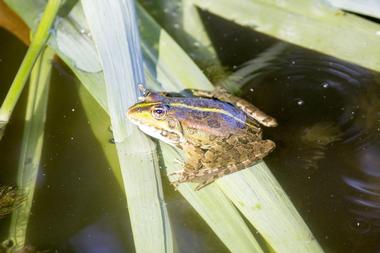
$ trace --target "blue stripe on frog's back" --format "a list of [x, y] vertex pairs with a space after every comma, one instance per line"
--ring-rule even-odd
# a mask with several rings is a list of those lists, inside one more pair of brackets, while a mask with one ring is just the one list
[[[235, 128], [243, 128], [246, 121], [246, 114], [241, 110], [237, 108], [229, 103], [218, 100], [213, 99], [203, 98], [186, 97], [184, 98], [172, 98], [169, 100], [167, 100], [169, 106], [172, 105], [180, 105], [177, 107], [182, 109], [180, 110], [176, 110], [177, 119], [182, 120], [187, 120], [191, 118], [195, 120], [203, 120], [207, 118], [211, 118], [223, 123], [224, 127]], [[218, 112], [213, 112], [212, 109], [217, 109], [226, 112], [225, 114]], [[197, 108], [201, 108], [198, 111]]]

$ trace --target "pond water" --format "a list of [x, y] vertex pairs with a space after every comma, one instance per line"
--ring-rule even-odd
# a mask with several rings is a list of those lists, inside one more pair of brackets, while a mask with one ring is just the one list
[[[326, 252], [379, 252], [380, 244], [380, 156], [380, 75], [358, 66], [321, 54], [285, 43], [230, 23], [208, 13], [204, 13], [203, 17], [221, 61], [239, 76], [239, 70], [250, 70], [242, 78], [241, 96], [277, 119], [279, 123], [278, 127], [264, 132], [267, 137], [275, 141], [277, 145], [276, 151], [265, 160]], [[262, 58], [263, 53], [270, 55], [269, 59], [261, 62], [262, 66], [253, 69], [251, 60]], [[226, 33], [217, 32], [221, 25]]]
[[[243, 86], [238, 94], [278, 120], [279, 127], [265, 130], [265, 137], [276, 141], [277, 149], [265, 160], [325, 251], [329, 253], [374, 253], [380, 251], [380, 130], [380, 75], [371, 71], [343, 61], [282, 42], [203, 12], [202, 17], [221, 62], [227, 71], [242, 79], [237, 82]], [[28, 235], [28, 243], [40, 249], [55, 252], [134, 252], [132, 236], [127, 214], [126, 201], [91, 129], [78, 93], [78, 83], [69, 71], [56, 61], [53, 73], [47, 116], [44, 146]], [[221, 242], [180, 195], [163, 176], [166, 200], [177, 242], [181, 252], [229, 252]], [[23, 128], [23, 119], [26, 96], [25, 91], [0, 146], [0, 185], [15, 185], [17, 167]], [[0, 96], [2, 100], [25, 52], [25, 47], [6, 31], [0, 29]], [[0, 220], [0, 240], [6, 240], [9, 223], [9, 217]], [[174, 36], [176, 28], [158, 12], [158, 19]], [[103, 127], [111, 140], [112, 134], [109, 130], [109, 122], [105, 121]], [[263, 53], [270, 57], [253, 66], [252, 60], [262, 59]], [[241, 70], [249, 70], [244, 76], [240, 76]], [[147, 0], [146, 7], [153, 8]], [[104, 113], [99, 106], [99, 113]]]
[[[214, 47], [223, 66], [234, 76], [233, 80], [241, 87], [239, 95], [278, 120], [279, 126], [273, 129], [267, 129], [264, 133], [266, 137], [275, 141], [277, 145], [276, 151], [265, 159], [267, 163], [326, 252], [380, 252], [380, 188], [379, 184], [380, 176], [380, 74], [338, 59], [286, 43], [242, 27], [206, 12], [201, 12], [201, 16]], [[155, 14], [156, 19], [189, 50], [195, 49], [183, 42], [184, 35], [178, 30], [178, 24], [174, 21], [181, 11], [174, 5], [160, 5], [152, 1], [143, 1], [148, 9]]]

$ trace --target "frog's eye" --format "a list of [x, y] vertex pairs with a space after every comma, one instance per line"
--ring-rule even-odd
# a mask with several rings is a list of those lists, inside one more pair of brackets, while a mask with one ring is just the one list
[[161, 106], [157, 106], [153, 108], [152, 113], [153, 117], [156, 119], [161, 120], [165, 118], [167, 113], [168, 108], [167, 106], [163, 106], [159, 105]]

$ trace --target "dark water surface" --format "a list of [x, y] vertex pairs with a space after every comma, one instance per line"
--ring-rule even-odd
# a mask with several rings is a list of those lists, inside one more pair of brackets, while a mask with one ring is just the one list
[[[125, 198], [118, 187], [101, 149], [93, 135], [78, 97], [78, 88], [74, 78], [61, 70], [54, 69], [52, 76], [52, 83], [49, 98], [45, 136], [41, 165], [38, 176], [30, 224], [28, 228], [28, 238], [27, 243], [41, 250], [50, 250], [50, 252], [90, 252], [118, 252], [133, 251], [132, 239], [129, 227], [129, 221], [125, 219], [126, 207]], [[23, 129], [23, 121], [27, 90], [26, 88], [19, 103], [3, 138], [0, 143], [0, 185], [15, 185], [17, 168]], [[0, 61], [1, 90], [0, 95], [3, 99], [21, 61], [26, 49], [17, 39], [7, 32], [0, 30]], [[9, 218], [0, 220], [0, 240], [4, 241], [7, 237]]]
[[[234, 78], [242, 87], [240, 95], [277, 119], [280, 127], [265, 130], [265, 135], [276, 142], [277, 150], [265, 160], [319, 241], [326, 252], [380, 252], [380, 91], [380, 78], [379, 74], [335, 58], [281, 42], [267, 36], [245, 29], [207, 13], [203, 13], [203, 18], [211, 35], [212, 40], [223, 64], [229, 67], [231, 71], [235, 71]], [[261, 67], [257, 67], [257, 59], [263, 59], [263, 53], [269, 59], [260, 61]], [[221, 27], [227, 32], [219, 33]], [[256, 59], [256, 66], [251, 61]]]
[[[273, 129], [265, 129], [265, 136], [276, 142], [278, 148], [265, 160], [324, 249], [328, 253], [372, 253], [380, 251], [380, 76], [376, 73], [334, 58], [284, 43], [269, 37], [238, 26], [208, 13], [202, 13], [202, 17], [223, 66], [232, 73], [237, 85], [242, 85], [239, 95], [251, 102], [278, 120], [279, 126]], [[32, 213], [28, 242], [42, 249], [48, 249], [60, 252], [134, 252], [130, 225], [127, 216], [126, 201], [93, 134], [77, 93], [78, 85], [66, 70], [55, 69], [53, 74], [42, 161]], [[182, 252], [228, 252], [219, 240], [180, 195], [173, 191], [164, 176], [164, 190], [178, 245]], [[4, 138], [0, 143], [0, 184], [14, 185], [22, 133], [26, 91], [23, 96]], [[0, 97], [2, 101], [26, 48], [8, 33], [0, 29]], [[177, 12], [171, 10], [156, 12], [159, 21], [174, 34], [178, 27], [170, 21]], [[0, 240], [5, 240], [10, 219], [1, 219], [0, 224]], [[105, 122], [104, 127], [105, 132], [109, 124]], [[145, 6], [153, 6], [149, 0]]]

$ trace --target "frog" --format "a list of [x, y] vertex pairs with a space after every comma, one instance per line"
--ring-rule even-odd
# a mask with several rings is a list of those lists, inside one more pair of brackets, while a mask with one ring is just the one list
[[272, 140], [262, 138], [262, 126], [275, 128], [278, 124], [275, 119], [247, 101], [230, 93], [222, 87], [218, 87], [211, 91], [192, 89], [186, 89], [180, 92], [159, 92], [142, 88], [143, 95], [138, 102], [130, 107], [127, 112], [128, 119], [139, 127], [145, 133], [164, 142], [183, 150], [185, 159], [182, 163], [182, 169], [173, 173], [178, 178], [172, 182], [176, 186], [181, 183], [190, 182], [197, 183], [195, 190], [199, 190], [212, 183], [219, 178], [250, 167], [262, 160], [275, 149], [276, 145]]

